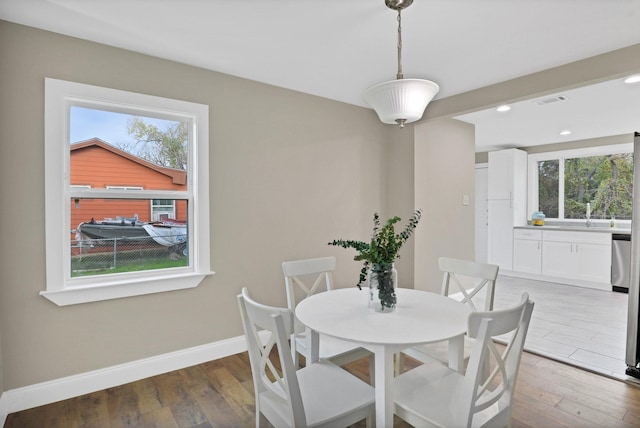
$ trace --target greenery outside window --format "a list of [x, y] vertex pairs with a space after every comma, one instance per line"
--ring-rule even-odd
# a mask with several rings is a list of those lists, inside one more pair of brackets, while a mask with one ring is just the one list
[[[66, 305], [196, 287], [210, 273], [208, 182], [208, 106], [199, 104], [47, 78], [45, 82], [45, 126], [46, 290], [40, 294], [59, 305]], [[165, 244], [148, 236], [144, 251], [131, 248], [138, 238], [133, 236], [104, 238], [83, 233], [82, 225], [107, 224], [107, 220], [117, 220], [139, 231], [138, 221], [146, 227], [154, 221], [154, 209], [164, 205], [165, 213], [171, 205], [173, 214], [179, 213], [181, 224], [172, 224], [176, 231], [181, 225], [180, 250], [160, 247]], [[156, 148], [147, 144], [137, 147], [125, 144], [104, 130], [115, 126], [107, 121], [118, 116], [127, 118], [128, 131], [138, 142], [161, 141]], [[107, 267], [98, 267], [96, 253], [101, 256], [111, 250], [113, 262]], [[176, 124], [165, 132], [159, 132], [153, 122]], [[86, 125], [89, 138], [76, 137], [76, 128]], [[143, 253], [143, 259], [124, 267], [125, 259]], [[159, 265], [148, 257], [164, 259]], [[99, 115], [101, 119], [96, 121], [90, 119], [90, 115]], [[84, 230], [96, 232], [96, 226]], [[82, 152], [82, 163], [77, 161]], [[178, 148], [171, 145], [176, 140]]]
[[588, 203], [592, 221], [602, 220], [608, 222], [612, 219], [627, 221], [631, 220], [632, 208], [633, 156], [633, 144], [615, 145], [529, 155], [529, 203], [530, 211], [542, 211], [548, 219], [585, 221]]

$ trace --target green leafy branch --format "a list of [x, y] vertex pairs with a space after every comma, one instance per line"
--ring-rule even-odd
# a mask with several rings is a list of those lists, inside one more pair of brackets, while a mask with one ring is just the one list
[[384, 265], [391, 265], [399, 256], [399, 252], [403, 244], [410, 238], [418, 224], [422, 213], [422, 210], [416, 210], [410, 218], [408, 223], [400, 233], [396, 234], [394, 225], [402, 219], [397, 216], [391, 218], [386, 221], [384, 226], [380, 227], [380, 219], [378, 213], [374, 213], [373, 222], [373, 231], [370, 243], [361, 241], [337, 239], [327, 244], [344, 248], [352, 248], [359, 252], [354, 258], [355, 261], [365, 261], [360, 273], [357, 286], [361, 289], [361, 284], [365, 282], [369, 268], [371, 264]]

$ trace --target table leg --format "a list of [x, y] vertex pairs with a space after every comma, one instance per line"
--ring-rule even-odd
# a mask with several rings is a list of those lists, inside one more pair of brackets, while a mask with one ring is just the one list
[[376, 414], [375, 416], [376, 426], [384, 428], [393, 426], [394, 405], [393, 396], [393, 385], [394, 363], [393, 365], [394, 350], [382, 345], [376, 345], [371, 348], [375, 355], [375, 404]]
[[460, 373], [464, 373], [464, 335], [459, 335], [449, 340], [449, 367], [454, 370]]
[[309, 361], [305, 361], [305, 366], [319, 361], [319, 334], [315, 331], [307, 327], [304, 329], [306, 330], [307, 348], [309, 352]]

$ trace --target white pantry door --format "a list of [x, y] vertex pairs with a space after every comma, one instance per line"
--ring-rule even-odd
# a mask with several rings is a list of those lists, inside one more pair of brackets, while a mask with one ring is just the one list
[[477, 262], [487, 263], [488, 236], [488, 173], [488, 164], [476, 164], [475, 175], [475, 258]]

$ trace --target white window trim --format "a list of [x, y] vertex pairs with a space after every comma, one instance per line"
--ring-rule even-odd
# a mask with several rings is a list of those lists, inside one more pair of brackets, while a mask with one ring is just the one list
[[[634, 150], [633, 143], [618, 144], [577, 149], [554, 151], [528, 155], [528, 213], [538, 211], [538, 162], [550, 160], [560, 160], [559, 173], [562, 178], [564, 175], [564, 160], [568, 158], [572, 158], [596, 156], [627, 153], [633, 153]], [[584, 220], [578, 219], [564, 219], [564, 182], [560, 179], [559, 198], [559, 220], [565, 222], [584, 222]], [[615, 220], [621, 223], [630, 222], [630, 220]]]
[[141, 186], [108, 186], [110, 185], [106, 186], [106, 189], [111, 190], [143, 190], [145, 189]]
[[[214, 273], [210, 270], [208, 138], [208, 106], [188, 102], [53, 79], [45, 78], [45, 161], [46, 289], [39, 294], [60, 306], [155, 293], [197, 287], [205, 277]], [[84, 102], [89, 106], [107, 106], [112, 110], [119, 107], [125, 112], [139, 111], [142, 115], [150, 111], [169, 118], [184, 117], [192, 124], [193, 145], [190, 149], [188, 185], [192, 193], [188, 217], [190, 235], [189, 244], [190, 266], [185, 268], [168, 269], [91, 277], [71, 278], [70, 269], [69, 198], [113, 196], [113, 191], [72, 187], [68, 185], [69, 153], [68, 111], [71, 103], [76, 105]], [[156, 199], [166, 198], [173, 192], [148, 192], [131, 190], [128, 197]], [[175, 199], [184, 198], [185, 192], [175, 192]]]

